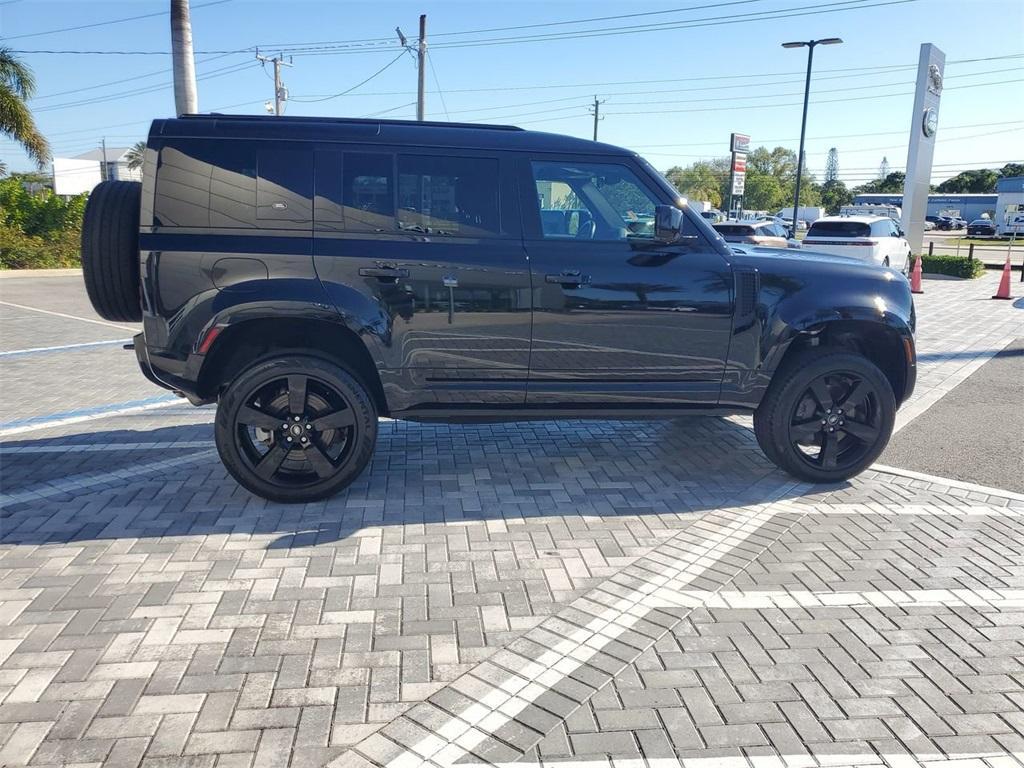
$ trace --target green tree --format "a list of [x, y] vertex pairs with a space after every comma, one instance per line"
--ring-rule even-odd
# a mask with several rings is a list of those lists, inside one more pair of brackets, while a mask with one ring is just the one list
[[873, 180], [854, 188], [853, 194], [870, 193], [895, 194], [902, 194], [904, 187], [906, 178], [904, 173], [900, 171], [895, 171], [888, 174], [883, 178]]
[[854, 199], [854, 195], [841, 180], [836, 179], [827, 181], [821, 186], [821, 203], [826, 209], [828, 215], [837, 215], [842, 206], [852, 204]]
[[132, 146], [125, 154], [127, 165], [129, 169], [137, 169], [142, 167], [145, 159], [146, 141], [139, 141]]
[[1003, 178], [1006, 178], [1024, 176], [1024, 164], [1020, 163], [1008, 163], [999, 171], [999, 175]]
[[745, 183], [745, 191], [743, 201], [744, 208], [752, 210], [760, 210], [775, 211], [786, 204], [783, 195], [783, 185], [777, 178], [769, 174], [748, 172]]
[[0, 158], [0, 179], [7, 175], [7, 166], [5, 162]]
[[41, 167], [45, 164], [50, 155], [48, 143], [37, 127], [27, 105], [35, 90], [35, 83], [32, 71], [6, 48], [0, 48], [0, 133], [9, 136], [21, 145], [29, 156]]
[[686, 168], [676, 167], [670, 168], [666, 175], [668, 179], [683, 196], [697, 200], [708, 201], [715, 207], [720, 207], [724, 198], [723, 188], [728, 184], [727, 179], [723, 185], [722, 172], [722, 162], [728, 169], [728, 159], [724, 160], [699, 161]]
[[1000, 175], [998, 171], [990, 169], [977, 169], [964, 171], [938, 185], [937, 191], [941, 193], [992, 193], [996, 191], [996, 184]]

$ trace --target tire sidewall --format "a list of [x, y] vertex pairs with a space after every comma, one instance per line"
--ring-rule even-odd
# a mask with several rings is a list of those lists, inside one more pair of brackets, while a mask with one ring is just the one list
[[[885, 449], [895, 424], [896, 402], [890, 383], [881, 370], [869, 360], [854, 353], [826, 349], [820, 350], [809, 350], [776, 374], [764, 405], [771, 409], [766, 418], [762, 413], [762, 427], [758, 432], [759, 442], [769, 442], [768, 447], [761, 445], [767, 456], [788, 473], [801, 479], [816, 483], [833, 483], [853, 477], [869, 467]], [[826, 373], [851, 372], [868, 379], [878, 396], [879, 435], [874, 444], [857, 463], [845, 469], [827, 470], [813, 467], [805, 462], [789, 438], [789, 425], [797, 403], [813, 380]]]
[[[239, 484], [254, 494], [272, 501], [287, 503], [306, 503], [329, 497], [351, 484], [362, 472], [371, 458], [375, 447], [378, 428], [378, 415], [374, 400], [359, 379], [339, 365], [316, 357], [288, 356], [265, 360], [254, 364], [237, 376], [226, 389], [218, 403], [215, 424], [215, 442], [225, 468]], [[237, 414], [248, 398], [256, 389], [289, 373], [299, 373], [322, 380], [342, 393], [348, 401], [355, 415], [355, 445], [351, 456], [341, 471], [329, 478], [303, 488], [292, 488], [266, 481], [256, 475], [246, 458], [241, 455], [235, 440]]]

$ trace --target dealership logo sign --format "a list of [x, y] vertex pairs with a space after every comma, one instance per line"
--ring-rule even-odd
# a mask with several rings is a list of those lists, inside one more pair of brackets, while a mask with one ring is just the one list
[[937, 64], [930, 64], [928, 71], [928, 91], [936, 96], [940, 96], [943, 88], [943, 75]]
[[938, 112], [934, 107], [930, 107], [925, 110], [922, 121], [922, 129], [925, 136], [929, 138], [933, 137], [937, 131], [938, 119]]

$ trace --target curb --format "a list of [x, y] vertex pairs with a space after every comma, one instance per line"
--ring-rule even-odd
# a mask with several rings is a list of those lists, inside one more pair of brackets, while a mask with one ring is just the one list
[[1024, 501], [1024, 494], [958, 480], [877, 464], [872, 464], [869, 469], [882, 473], [930, 483], [943, 485], [968, 491], [1020, 501]]

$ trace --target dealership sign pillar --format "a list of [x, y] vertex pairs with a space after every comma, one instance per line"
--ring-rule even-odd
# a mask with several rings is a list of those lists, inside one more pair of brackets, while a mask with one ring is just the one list
[[732, 132], [730, 139], [731, 164], [730, 179], [729, 217], [739, 219], [738, 210], [742, 208], [742, 199], [745, 189], [746, 158], [749, 151], [750, 136]]
[[939, 105], [943, 82], [945, 54], [931, 43], [921, 44], [906, 169], [906, 175], [902, 205], [902, 225], [912, 252], [922, 253], [924, 226], [930, 188], [930, 181], [938, 121]]

